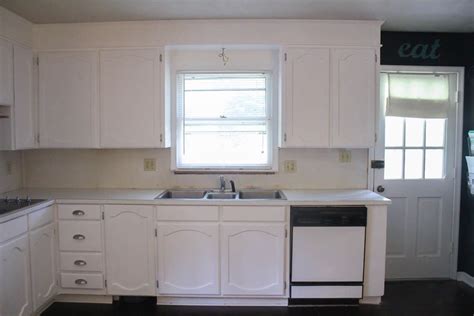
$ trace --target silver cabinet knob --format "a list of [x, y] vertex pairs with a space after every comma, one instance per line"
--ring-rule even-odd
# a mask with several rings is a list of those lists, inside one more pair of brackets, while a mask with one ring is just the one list
[[381, 193], [385, 191], [385, 189], [382, 185], [378, 185], [376, 191], [377, 189], [377, 192]]
[[74, 265], [79, 266], [85, 266], [87, 265], [86, 261], [82, 260], [76, 260], [75, 262], [74, 260]]
[[77, 234], [73, 236], [73, 239], [76, 240], [85, 240], [85, 236], [81, 234]]
[[77, 279], [76, 281], [75, 279], [75, 284], [80, 285], [86, 285], [87, 283], [88, 282], [84, 279]]
[[81, 210], [75, 210], [71, 213], [75, 216], [84, 216], [85, 214], [85, 212]]

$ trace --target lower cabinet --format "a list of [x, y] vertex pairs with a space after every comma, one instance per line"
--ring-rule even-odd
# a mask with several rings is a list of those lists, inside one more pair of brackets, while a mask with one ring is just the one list
[[222, 295], [284, 295], [285, 285], [284, 270], [285, 226], [283, 223], [279, 224], [224, 223], [221, 227], [221, 247]]
[[105, 242], [106, 264], [107, 293], [111, 295], [155, 295], [156, 291], [154, 250], [155, 246], [155, 240], [153, 206], [117, 205], [104, 205], [105, 223]]
[[36, 310], [53, 297], [56, 293], [57, 288], [56, 285], [55, 244], [54, 224], [52, 223], [48, 225], [30, 232], [30, 246], [32, 279], [33, 299], [35, 310]]
[[29, 315], [32, 313], [33, 307], [31, 296], [30, 263], [28, 241], [28, 235], [25, 234], [6, 243], [0, 247], [0, 315], [11, 316], [18, 316]]
[[215, 223], [160, 223], [157, 225], [158, 239], [158, 264], [159, 294], [166, 295], [172, 295], [219, 294], [219, 224]]

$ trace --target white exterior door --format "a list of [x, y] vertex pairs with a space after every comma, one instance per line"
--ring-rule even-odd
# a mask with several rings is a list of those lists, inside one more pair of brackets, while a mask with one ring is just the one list
[[30, 245], [31, 263], [32, 279], [33, 299], [35, 310], [36, 310], [44, 304], [56, 294], [56, 275], [55, 252], [55, 245], [54, 224], [50, 224], [46, 226], [30, 232]]
[[[385, 169], [374, 169], [374, 190], [392, 200], [392, 204], [388, 206], [387, 249], [386, 277], [390, 279], [415, 278], [449, 278], [454, 260], [453, 253], [454, 246], [452, 233], [454, 208], [455, 172], [455, 159], [462, 159], [455, 153], [461, 149], [456, 146], [455, 133], [459, 127], [456, 120], [458, 108], [456, 97], [459, 84], [459, 75], [443, 68], [398, 67], [392, 66], [383, 68], [381, 75], [381, 99], [378, 120], [379, 135], [375, 150], [375, 159], [385, 160]], [[397, 71], [408, 71], [412, 79], [416, 72], [434, 77], [433, 71], [445, 78], [447, 101], [446, 117], [433, 117], [429, 107], [414, 114], [412, 106], [403, 108], [404, 104], [387, 112], [387, 103], [398, 104], [387, 100], [392, 91], [407, 93], [398, 100], [410, 98], [409, 93], [422, 93], [423, 89], [428, 90], [431, 96], [440, 90], [428, 84], [406, 80], [397, 85], [388, 75]]]
[[39, 117], [40, 147], [63, 148], [89, 148], [98, 146], [97, 117], [97, 93], [98, 53], [91, 51], [73, 51], [69, 52], [43, 52], [39, 54]]
[[155, 295], [155, 263], [154, 256], [155, 240], [153, 210], [153, 206], [117, 205], [104, 205], [105, 223], [105, 232], [107, 291], [109, 295]]
[[189, 294], [219, 294], [219, 228], [217, 223], [158, 223], [158, 268], [159, 290], [160, 294], [182, 295]]
[[149, 147], [160, 147], [161, 89], [161, 74], [160, 51], [154, 47], [149, 49], [135, 49], [105, 50], [100, 52], [100, 113], [101, 146], [106, 148]]
[[222, 260], [221, 264], [222, 282], [222, 293], [225, 295], [284, 295], [284, 272], [285, 224], [222, 224], [221, 229], [221, 246]]
[[26, 234], [9, 242], [0, 247], [0, 315], [25, 316], [31, 315], [33, 306], [31, 298], [30, 262], [28, 244], [28, 237]]

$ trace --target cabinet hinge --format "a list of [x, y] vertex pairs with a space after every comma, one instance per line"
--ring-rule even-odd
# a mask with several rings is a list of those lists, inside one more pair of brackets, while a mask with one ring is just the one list
[[156, 283], [156, 287], [159, 288], [159, 281], [157, 279]]
[[285, 228], [285, 238], [289, 237], [288, 236], [288, 230], [289, 229]]
[[160, 143], [164, 142], [163, 141], [163, 137], [161, 133], [160, 135]]
[[162, 54], [160, 54], [159, 57], [159, 61], [162, 62]]
[[284, 290], [288, 289], [287, 288], [287, 283], [288, 282], [284, 281]]
[[104, 280], [104, 284], [107, 289], [107, 280]]
[[284, 61], [287, 61], [287, 53], [284, 53]]
[[456, 90], [455, 98], [455, 102], [458, 103], [459, 103], [459, 101], [461, 97], [461, 92], [459, 89], [457, 92]]
[[38, 66], [39, 66], [39, 56], [35, 56], [37, 57], [34, 57], [34, 64]]
[[156, 227], [155, 230], [155, 237], [157, 237], [158, 233]]
[[105, 220], [105, 215], [103, 211], [102, 214], [102, 220]]
[[40, 144], [40, 135], [38, 132], [36, 135], [36, 140], [37, 144]]
[[287, 140], [287, 135], [288, 134], [284, 133], [284, 142], [288, 141]]
[[377, 135], [375, 132], [374, 137], [375, 144], [377, 141]]
[[450, 254], [453, 254], [455, 250], [455, 243], [453, 242], [451, 242], [450, 249]]

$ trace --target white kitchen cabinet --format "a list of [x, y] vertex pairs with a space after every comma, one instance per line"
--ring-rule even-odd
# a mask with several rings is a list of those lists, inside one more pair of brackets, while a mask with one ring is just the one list
[[349, 48], [347, 49], [332, 49], [331, 62], [331, 147], [340, 148], [365, 148], [373, 146], [375, 139], [374, 129], [375, 123], [375, 105], [376, 93], [375, 88], [376, 76], [376, 57], [374, 49], [365, 49]]
[[0, 315], [24, 316], [31, 315], [33, 308], [31, 293], [30, 262], [28, 244], [28, 235], [25, 234], [1, 245], [0, 248]]
[[54, 52], [39, 52], [39, 125], [40, 147], [45, 148], [90, 148], [98, 146], [98, 130], [97, 125], [98, 117], [97, 94], [98, 53], [94, 51], [58, 51]]
[[160, 147], [163, 138], [161, 131], [161, 72], [160, 51], [154, 47], [147, 49], [128, 49], [104, 50], [100, 52], [100, 140], [101, 147], [110, 148], [125, 148]]
[[32, 49], [16, 45], [15, 44], [13, 57], [14, 61], [14, 118], [14, 149], [27, 149], [35, 147], [35, 116], [33, 102], [33, 56]]
[[242, 224], [238, 223], [234, 224], [228, 224], [226, 223], [221, 226], [221, 280], [222, 293], [225, 295], [248, 295], [252, 296], [267, 295], [281, 296], [284, 295], [284, 274], [285, 232], [285, 224]]
[[158, 223], [158, 268], [159, 294], [166, 295], [172, 295], [219, 294], [219, 228], [217, 223]]
[[304, 48], [294, 47], [287, 50], [285, 54], [285, 79], [283, 122], [283, 147], [329, 147], [330, 87], [330, 49], [326, 48]]
[[6, 106], [7, 105], [12, 106], [14, 101], [13, 92], [13, 45], [9, 42], [5, 40], [0, 38], [0, 105]]
[[104, 205], [105, 223], [105, 242], [106, 264], [107, 293], [111, 295], [154, 295], [156, 286], [154, 253], [155, 245], [154, 219], [152, 206], [118, 205]]
[[34, 308], [36, 310], [48, 301], [53, 298], [56, 293], [56, 274], [55, 251], [55, 243], [54, 224], [53, 223], [30, 232], [30, 249], [31, 261], [32, 283]]

